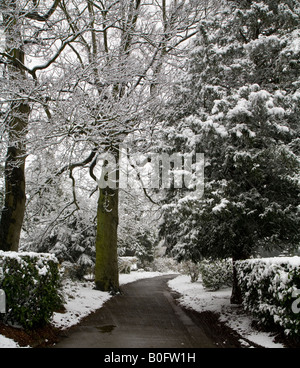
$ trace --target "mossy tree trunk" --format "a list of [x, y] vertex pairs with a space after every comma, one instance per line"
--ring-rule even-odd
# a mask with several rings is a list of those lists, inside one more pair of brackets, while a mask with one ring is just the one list
[[99, 196], [97, 212], [97, 226], [96, 249], [95, 281], [97, 289], [104, 291], [110, 291], [115, 292], [119, 290], [118, 262], [117, 247], [118, 215], [118, 198], [119, 196], [118, 189], [114, 190], [109, 188], [104, 189], [99, 189]]
[[22, 48], [22, 37], [20, 29], [20, 21], [15, 0], [8, 0], [4, 5], [3, 22], [5, 26], [5, 31], [6, 53], [10, 56], [6, 71], [10, 85], [10, 89], [14, 95], [8, 111], [6, 123], [6, 129], [8, 133], [8, 146], [5, 167], [5, 191], [4, 206], [1, 213], [0, 230], [0, 249], [7, 251], [11, 250], [18, 251], [20, 235], [25, 211], [25, 169], [26, 147], [25, 143], [26, 139], [30, 109], [28, 101], [19, 98], [25, 90], [26, 76], [23, 68], [25, 59], [24, 52]]
[[[114, 148], [112, 151], [114, 165], [109, 167], [109, 168], [104, 175], [104, 183], [103, 180], [99, 188], [99, 195], [97, 211], [97, 225], [96, 248], [95, 281], [96, 288], [103, 291], [118, 292], [119, 288], [118, 255], [117, 251], [118, 245], [119, 201], [119, 175], [118, 148]], [[108, 180], [107, 175], [110, 175], [113, 174], [114, 180]]]
[[2, 210], [0, 225], [0, 249], [7, 251], [18, 251], [21, 230], [24, 218], [26, 197], [25, 190], [25, 144], [18, 138], [23, 135], [27, 125], [26, 117], [28, 116], [30, 110], [28, 105], [24, 104], [21, 104], [13, 109], [13, 114], [18, 113], [25, 117], [18, 117], [16, 116], [11, 118], [11, 127], [13, 131], [10, 135], [10, 140], [5, 163], [5, 193], [4, 206]]

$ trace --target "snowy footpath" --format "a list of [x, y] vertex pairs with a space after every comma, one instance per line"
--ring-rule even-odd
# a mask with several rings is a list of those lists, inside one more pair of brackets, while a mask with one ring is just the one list
[[[169, 287], [181, 295], [180, 302], [183, 306], [193, 309], [199, 312], [208, 311], [217, 312], [220, 316], [220, 320], [236, 331], [241, 335], [241, 342], [245, 347], [249, 346], [246, 340], [251, 341], [263, 347], [270, 348], [284, 348], [281, 344], [273, 343], [273, 337], [269, 334], [256, 331], [251, 328], [252, 319], [239, 308], [230, 304], [231, 289], [228, 288], [213, 292], [206, 291], [203, 287], [201, 282], [191, 283], [190, 277], [181, 275], [169, 281]], [[53, 317], [52, 324], [56, 327], [64, 329], [68, 328], [79, 323], [81, 319], [98, 309], [111, 297], [109, 293], [93, 290], [93, 282], [76, 282], [68, 281], [64, 283], [65, 305], [66, 309], [65, 313], [55, 313]], [[154, 277], [163, 275], [163, 273], [155, 272], [141, 272], [137, 271], [130, 274], [120, 274], [120, 285], [136, 281], [140, 279]], [[19, 348], [18, 344], [12, 340], [0, 335], [0, 348]]]

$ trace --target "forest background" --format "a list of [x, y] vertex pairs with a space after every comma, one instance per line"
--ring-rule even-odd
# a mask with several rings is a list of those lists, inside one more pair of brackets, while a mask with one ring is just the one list
[[[173, 258], [197, 262], [205, 257], [243, 259], [269, 250], [295, 254], [299, 246], [299, 187], [300, 13], [299, 1], [290, 0], [238, 1], [181, 0], [144, 1], [140, 0], [110, 1], [72, 0], [37, 1], [3, 0], [1, 4], [0, 153], [0, 200], [2, 208], [0, 227], [0, 250], [28, 250], [54, 253], [61, 262], [66, 261], [79, 266], [79, 273], [94, 267], [96, 287], [102, 290], [118, 290], [118, 255], [137, 255], [144, 267], [153, 259], [155, 245], [162, 243]], [[140, 185], [125, 191], [118, 186], [120, 164], [115, 171], [116, 187], [99, 188], [97, 182], [101, 175], [100, 164], [107, 168], [107, 162], [101, 159], [105, 153], [112, 154], [118, 164], [120, 146], [126, 142], [129, 157], [139, 157], [130, 164], [137, 182], [143, 180], [137, 168], [151, 163], [151, 154], [203, 153], [205, 158], [204, 193], [200, 200], [193, 188], [176, 188], [175, 181], [170, 181], [170, 189], [149, 190]], [[170, 165], [170, 171], [174, 177], [184, 168]], [[239, 299], [239, 291], [233, 288], [233, 302]]]

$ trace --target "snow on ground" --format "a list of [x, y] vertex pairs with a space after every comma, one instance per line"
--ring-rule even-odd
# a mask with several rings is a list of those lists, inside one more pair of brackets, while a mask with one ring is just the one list
[[[65, 313], [54, 313], [53, 320], [53, 326], [65, 329], [78, 323], [80, 320], [101, 307], [112, 296], [108, 293], [94, 290], [94, 283], [90, 281], [82, 282], [73, 282], [69, 280], [64, 283], [64, 289], [63, 289], [66, 301], [65, 307], [66, 309]], [[125, 284], [139, 280], [139, 279], [153, 277], [161, 275], [161, 273], [155, 272], [132, 272], [129, 274], [120, 274], [120, 279], [119, 281], [120, 285]]]
[[[242, 310], [240, 306], [230, 304], [231, 288], [222, 289], [217, 291], [206, 291], [201, 282], [190, 283], [190, 276], [185, 276], [183, 275], [169, 281], [169, 287], [181, 294], [180, 303], [186, 307], [196, 310], [197, 312], [210, 311], [220, 314], [220, 320], [237, 332], [244, 338], [263, 347], [270, 348], [283, 348], [284, 346], [278, 343], [273, 342], [273, 338], [270, 334], [254, 330], [251, 326], [252, 318]], [[245, 340], [241, 339], [241, 343], [246, 346], [249, 345]]]
[[[129, 274], [121, 274], [120, 277], [119, 282], [120, 286], [126, 284], [142, 279], [155, 277], [167, 274], [169, 273], [153, 272], [148, 272], [138, 271], [136, 272], [132, 272]], [[170, 273], [174, 274], [174, 272], [170, 271]]]
[[[170, 281], [168, 286], [181, 294], [180, 302], [185, 306], [194, 309], [199, 312], [206, 311], [212, 311], [220, 314], [220, 319], [246, 339], [268, 348], [279, 347], [283, 347], [282, 345], [273, 343], [271, 335], [265, 333], [254, 331], [251, 327], [251, 318], [242, 311], [240, 307], [230, 305], [230, 299], [231, 289], [224, 289], [214, 292], [206, 291], [200, 282], [190, 283], [190, 277], [181, 275]], [[76, 324], [83, 318], [94, 311], [102, 307], [103, 304], [112, 297], [109, 293], [98, 291], [93, 289], [94, 285], [92, 281], [81, 282], [65, 281], [63, 289], [65, 297], [65, 313], [54, 313], [52, 324], [55, 326], [64, 329]], [[136, 271], [129, 274], [120, 274], [120, 285], [130, 283], [141, 279], [159, 276], [167, 273], [153, 272], [144, 272]], [[0, 348], [17, 348], [20, 346], [12, 340], [0, 335]], [[242, 339], [241, 343], [249, 347], [247, 342]]]
[[94, 286], [93, 282], [89, 281], [83, 282], [74, 282], [69, 280], [64, 283], [63, 287], [63, 291], [65, 299], [65, 313], [54, 313], [53, 318], [53, 326], [64, 329], [68, 328], [80, 322], [80, 320], [96, 310], [102, 307], [103, 303], [104, 303], [111, 297], [109, 293], [96, 290], [94, 290]]
[[[69, 280], [65, 280], [63, 284], [63, 292], [65, 300], [65, 313], [54, 313], [52, 320], [52, 324], [56, 327], [66, 329], [79, 323], [81, 319], [98, 309], [101, 308], [104, 303], [112, 297], [108, 292], [102, 292], [94, 289], [94, 283], [90, 281], [81, 282], [77, 282]], [[139, 271], [128, 274], [120, 274], [120, 285], [127, 284], [141, 279], [159, 276], [164, 274], [159, 272], [142, 272]], [[19, 348], [20, 346], [14, 341], [5, 337], [0, 334], [0, 348]]]
[[7, 338], [4, 336], [0, 334], [0, 348], [18, 348], [20, 347], [16, 342], [11, 339]]

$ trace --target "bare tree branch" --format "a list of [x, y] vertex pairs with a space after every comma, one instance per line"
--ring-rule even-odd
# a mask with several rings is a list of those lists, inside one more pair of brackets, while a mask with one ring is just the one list
[[21, 15], [25, 16], [26, 18], [41, 22], [46, 22], [54, 13], [58, 6], [60, 2], [60, 0], [54, 0], [53, 4], [47, 13], [43, 15], [41, 15], [37, 12], [36, 11], [26, 12], [25, 11], [21, 12]]

